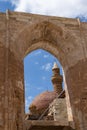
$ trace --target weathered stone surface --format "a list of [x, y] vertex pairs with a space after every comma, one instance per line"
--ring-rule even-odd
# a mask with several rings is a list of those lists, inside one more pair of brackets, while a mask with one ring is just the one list
[[67, 111], [66, 101], [63, 97], [63, 99], [61, 98], [57, 98], [50, 104], [49, 109], [49, 114], [53, 114], [54, 118], [54, 121], [58, 121], [63, 122], [64, 119], [65, 124], [68, 124], [68, 118], [67, 114], [68, 116]]
[[71, 109], [72, 113], [72, 117], [74, 120], [75, 126], [77, 130], [87, 130], [87, 92], [86, 94], [87, 88], [87, 23], [82, 23], [76, 19], [74, 19], [46, 16], [29, 14], [27, 13], [22, 13], [7, 11], [7, 13], [0, 13], [0, 98], [0, 130], [23, 130], [24, 114], [24, 83], [23, 60], [25, 56], [26, 55], [32, 51], [40, 48], [50, 52], [52, 54], [58, 58], [62, 66], [63, 67], [66, 86], [66, 100], [67, 104], [70, 103], [67, 106], [67, 110]]
[[61, 121], [54, 121], [56, 122], [52, 121], [25, 121], [25, 130], [75, 130], [73, 129], [65, 123], [64, 119], [61, 123]]

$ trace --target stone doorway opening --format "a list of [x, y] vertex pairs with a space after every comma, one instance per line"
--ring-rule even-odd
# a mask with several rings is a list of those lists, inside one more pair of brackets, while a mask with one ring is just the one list
[[[71, 82], [70, 79], [71, 79], [70, 77], [68, 82], [68, 75], [69, 75], [67, 71], [68, 71], [69, 63], [67, 57], [67, 55], [65, 47], [65, 45], [63, 49], [63, 44], [66, 45], [67, 43], [67, 42], [64, 38], [62, 34], [63, 34], [63, 32], [62, 28], [58, 27], [57, 27], [53, 24], [46, 21], [43, 22], [38, 24], [35, 24], [35, 26], [31, 26], [31, 28], [27, 29], [28, 27], [23, 30], [25, 31], [23, 31], [21, 36], [22, 36], [24, 40], [25, 38], [25, 41], [20, 39], [19, 43], [20, 42], [24, 47], [24, 50], [22, 46], [21, 46], [20, 50], [22, 49], [23, 51], [22, 56], [23, 60], [25, 56], [29, 53], [37, 49], [43, 49], [49, 52], [54, 55], [57, 59], [59, 59], [60, 62], [63, 68], [64, 72], [64, 80], [66, 92], [67, 92], [66, 97], [67, 98], [66, 101], [68, 105], [67, 106], [67, 111], [69, 108], [69, 116], [68, 114], [69, 121], [73, 121], [72, 114], [72, 112], [70, 102], [70, 95], [69, 95], [70, 93], [69, 88], [70, 88], [69, 86]], [[29, 35], [30, 34], [32, 35]]]

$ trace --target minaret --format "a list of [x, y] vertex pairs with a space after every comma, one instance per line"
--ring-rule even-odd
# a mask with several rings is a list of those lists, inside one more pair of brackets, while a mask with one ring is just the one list
[[55, 61], [52, 69], [53, 73], [52, 79], [51, 77], [52, 84], [53, 82], [54, 91], [59, 95], [62, 91], [62, 83], [63, 79], [61, 75], [60, 74], [60, 69], [58, 67], [57, 63]]

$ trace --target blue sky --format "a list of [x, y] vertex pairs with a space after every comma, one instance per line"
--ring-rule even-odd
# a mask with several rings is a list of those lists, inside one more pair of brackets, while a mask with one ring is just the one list
[[[47, 0], [0, 0], [0, 12], [6, 12], [7, 9], [14, 11], [27, 12], [37, 14], [50, 15], [55, 16], [68, 17], [75, 18], [79, 17], [81, 21], [87, 21], [87, 0], [50, 0], [50, 2]], [[24, 69], [25, 87], [26, 105], [26, 112], [28, 112], [28, 109], [29, 105], [34, 98], [35, 96], [44, 91], [48, 90], [52, 90], [52, 85], [51, 81], [52, 71], [53, 62], [54, 62], [56, 58], [54, 56], [47, 52], [43, 50], [39, 49], [39, 50], [34, 51], [25, 57], [24, 62]], [[60, 68], [60, 65], [58, 61], [57, 61], [58, 64]], [[61, 70], [62, 72], [62, 69]]]
[[60, 73], [62, 74], [62, 69], [60, 64], [56, 58], [52, 55], [46, 51], [39, 49], [40, 50], [36, 50], [27, 55], [24, 60], [24, 66], [25, 78], [25, 82], [26, 90], [25, 88], [26, 98], [26, 111], [28, 111], [28, 109], [29, 105], [34, 98], [35, 96], [44, 91], [52, 91], [53, 89], [53, 87], [51, 81], [52, 71], [53, 63], [56, 61], [58, 65], [61, 69]]

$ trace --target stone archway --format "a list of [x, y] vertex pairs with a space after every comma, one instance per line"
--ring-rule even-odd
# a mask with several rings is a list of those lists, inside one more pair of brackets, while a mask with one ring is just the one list
[[[33, 50], [42, 49], [49, 52], [51, 54], [57, 58], [57, 61], [59, 57], [60, 59], [59, 54], [57, 47], [53, 46], [51, 42], [43, 41], [39, 41], [41, 42], [35, 43], [35, 44], [30, 46], [27, 50], [26, 56], [27, 55], [29, 55], [29, 53], [35, 51]], [[71, 125], [73, 129], [74, 127], [74, 122], [73, 117], [72, 110], [71, 106], [68, 92], [67, 88], [67, 84], [65, 83], [66, 81], [65, 80], [67, 79], [63, 78], [65, 79], [63, 80], [65, 88], [66, 94], [67, 109], [68, 115], [68, 120], [70, 123], [70, 127]], [[63, 65], [67, 65], [67, 61], [66, 63], [65, 61]], [[63, 72], [63, 76], [65, 77], [65, 76], [64, 72], [62, 71]], [[25, 123], [28, 124], [25, 126], [28, 126], [29, 122]], [[65, 66], [65, 71], [67, 69]]]
[[86, 79], [87, 77], [87, 49], [86, 40], [87, 42], [86, 35], [84, 37], [82, 33], [86, 34], [87, 30], [84, 29], [87, 28], [87, 25], [82, 23], [78, 23], [78, 20], [74, 19], [59, 18], [53, 17], [41, 16], [22, 13], [12, 12], [7, 12], [7, 14], [1, 14], [0, 17], [3, 18], [0, 23], [0, 24], [2, 28], [1, 32], [0, 41], [3, 45], [4, 46], [0, 46], [1, 51], [3, 47], [3, 52], [0, 51], [1, 61], [1, 72], [3, 79], [1, 77], [1, 86], [5, 86], [1, 89], [1, 96], [3, 92], [4, 94], [4, 98], [5, 104], [3, 104], [3, 100], [2, 99], [1, 103], [4, 109], [3, 110], [1, 119], [2, 123], [1, 126], [1, 130], [21, 130], [23, 129], [24, 115], [24, 87], [23, 60], [24, 56], [33, 50], [41, 48], [47, 51], [48, 51], [57, 57], [62, 65], [64, 72], [67, 89], [68, 98], [70, 99], [71, 107], [73, 112], [73, 116], [75, 124], [76, 129], [81, 130], [86, 130], [87, 128], [86, 123], [87, 125], [87, 112], [86, 108], [87, 108], [86, 102], [87, 96], [86, 97], [87, 91], [87, 87], [86, 89], [87, 83]]
[[[66, 33], [65, 35], [64, 32], [62, 28], [60, 27], [58, 27], [53, 24], [49, 22], [43, 21], [43, 22], [35, 24], [35, 25], [30, 27], [30, 25], [25, 28], [24, 29], [19, 35], [17, 39], [17, 43], [21, 44], [23, 49], [25, 49], [22, 52], [22, 58], [30, 52], [37, 49], [43, 49], [49, 52], [58, 58], [60, 62], [62, 65], [64, 72], [66, 73], [69, 67], [69, 62], [68, 64], [67, 57], [66, 52], [65, 52], [63, 47], [62, 44], [66, 44], [67, 40], [65, 39], [73, 39], [75, 40], [75, 37], [72, 35], [71, 37], [71, 35]], [[69, 112], [69, 116], [72, 116], [72, 112], [71, 108], [72, 110], [70, 103], [69, 95], [67, 86], [68, 78], [68, 76], [66, 80], [66, 76], [65, 74], [66, 85], [67, 97], [67, 101]], [[73, 45], [71, 47], [75, 48], [75, 45], [74, 44], [76, 41], [74, 41]], [[73, 116], [71, 120], [72, 122], [73, 120]], [[69, 48], [67, 49], [71, 49], [73, 48]], [[70, 85], [69, 83], [68, 88]], [[21, 39], [18, 38], [21, 37]], [[69, 40], [67, 41], [70, 42]]]

